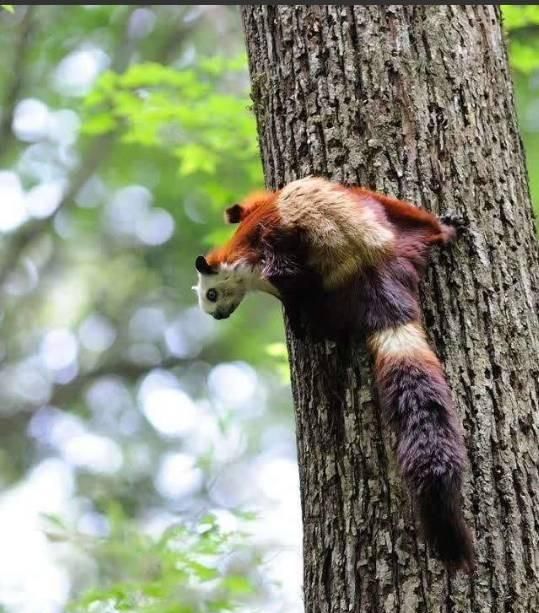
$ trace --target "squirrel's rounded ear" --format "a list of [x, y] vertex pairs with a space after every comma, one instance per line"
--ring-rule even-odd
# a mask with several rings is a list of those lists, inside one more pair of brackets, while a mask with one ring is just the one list
[[203, 255], [199, 255], [195, 261], [195, 267], [198, 272], [205, 275], [212, 274], [217, 274], [208, 263]]
[[229, 207], [225, 211], [225, 219], [227, 223], [232, 224], [237, 224], [242, 220], [244, 211], [243, 207], [239, 204], [236, 203]]

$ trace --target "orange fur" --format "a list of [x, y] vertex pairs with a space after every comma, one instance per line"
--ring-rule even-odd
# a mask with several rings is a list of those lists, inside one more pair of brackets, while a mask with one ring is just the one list
[[[268, 230], [280, 227], [283, 222], [281, 214], [277, 208], [280, 191], [275, 192], [260, 190], [252, 193], [245, 198], [240, 205], [234, 205], [235, 213], [239, 219], [238, 229], [231, 239], [224, 245], [211, 251], [206, 258], [211, 267], [223, 263], [232, 263], [242, 259], [248, 262], [255, 262], [259, 255], [256, 249], [256, 242], [252, 239]], [[382, 206], [386, 219], [394, 226], [398, 233], [408, 236], [419, 235], [423, 244], [443, 244], [454, 238], [454, 228], [445, 225], [433, 214], [410, 203], [361, 187], [346, 187], [342, 186], [342, 190], [350, 192], [362, 200], [366, 198], [376, 201]]]
[[223, 263], [231, 264], [241, 259], [252, 263], [258, 260], [259, 255], [253, 242], [253, 237], [266, 229], [278, 227], [282, 222], [276, 206], [278, 192], [259, 191], [249, 195], [241, 204], [243, 211], [240, 224], [231, 239], [224, 245], [211, 251], [207, 256], [207, 260], [211, 267]]
[[454, 229], [444, 225], [440, 221], [435, 215], [408, 202], [399, 200], [395, 198], [359, 187], [350, 187], [351, 191], [361, 196], [367, 196], [372, 198], [379, 202], [383, 206], [389, 220], [397, 226], [397, 229], [400, 225], [415, 226], [427, 233], [427, 241], [431, 244], [444, 244], [454, 236]]
[[276, 192], [265, 190], [257, 190], [245, 197], [241, 204], [242, 210], [243, 208], [242, 220], [246, 218], [249, 214], [259, 207], [267, 205], [270, 203], [275, 202], [276, 196]]

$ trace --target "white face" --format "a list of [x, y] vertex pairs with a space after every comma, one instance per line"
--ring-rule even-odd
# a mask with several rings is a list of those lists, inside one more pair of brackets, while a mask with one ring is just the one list
[[205, 312], [211, 315], [216, 319], [223, 319], [229, 317], [231, 313], [235, 310], [245, 296], [247, 289], [245, 278], [232, 269], [221, 268], [219, 271], [208, 274], [198, 273], [198, 284], [194, 288], [198, 295], [200, 308]]

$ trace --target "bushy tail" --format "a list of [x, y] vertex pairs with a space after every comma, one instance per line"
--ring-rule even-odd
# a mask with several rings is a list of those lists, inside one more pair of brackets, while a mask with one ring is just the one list
[[473, 541], [463, 518], [461, 489], [462, 475], [466, 461], [466, 452], [461, 431], [441, 365], [435, 354], [429, 347], [420, 324], [410, 323], [371, 334], [369, 344], [375, 360], [375, 377], [381, 409], [397, 435], [397, 450], [399, 467], [415, 500], [425, 538], [441, 561], [452, 571], [460, 569], [471, 572], [474, 565]]

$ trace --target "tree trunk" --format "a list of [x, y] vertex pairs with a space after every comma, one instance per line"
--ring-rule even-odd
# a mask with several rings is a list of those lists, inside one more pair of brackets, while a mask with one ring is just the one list
[[273, 189], [307, 174], [324, 175], [341, 182], [360, 184], [412, 201], [437, 213], [457, 212], [468, 224], [460, 241], [444, 252], [434, 253], [423, 290], [424, 321], [445, 367], [464, 426], [470, 459], [464, 491], [467, 519], [476, 537], [478, 570], [474, 576], [448, 577], [441, 565], [428, 554], [412, 518], [409, 500], [395, 470], [391, 439], [372, 400], [369, 363], [364, 349], [354, 341], [343, 345], [288, 338], [296, 415], [304, 531], [304, 603], [307, 613], [394, 612], [539, 612], [539, 328], [538, 313], [539, 261], [522, 148], [518, 132], [499, 9], [493, 6], [255, 6], [243, 8], [253, 93], [267, 184]]

